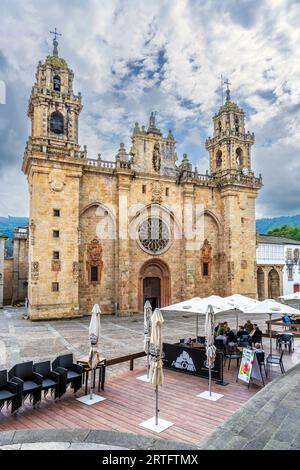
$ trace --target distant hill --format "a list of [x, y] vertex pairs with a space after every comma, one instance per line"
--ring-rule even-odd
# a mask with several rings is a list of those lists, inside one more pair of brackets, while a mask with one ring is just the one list
[[282, 226], [283, 225], [287, 225], [293, 227], [300, 227], [300, 215], [296, 215], [294, 216], [283, 216], [271, 218], [266, 218], [258, 219], [256, 222], [256, 227], [258, 232], [262, 234], [267, 234], [269, 230], [271, 230], [276, 227]]
[[9, 217], [0, 217], [0, 234], [6, 235], [8, 238], [8, 240], [6, 240], [6, 245], [5, 245], [7, 256], [12, 256], [13, 252], [12, 242], [13, 238], [14, 229], [17, 227], [23, 227], [28, 225], [28, 218], [24, 217], [13, 217], [7, 216]]

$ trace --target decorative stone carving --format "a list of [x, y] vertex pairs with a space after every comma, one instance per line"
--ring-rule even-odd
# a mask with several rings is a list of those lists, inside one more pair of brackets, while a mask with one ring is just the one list
[[73, 262], [73, 278], [74, 282], [77, 282], [79, 277], [79, 262]]
[[200, 258], [201, 264], [204, 269], [204, 264], [205, 262], [208, 266], [207, 274], [204, 275], [210, 277], [212, 273], [212, 247], [208, 240], [209, 239], [205, 239], [203, 245], [201, 249]]
[[103, 266], [102, 255], [102, 248], [100, 243], [98, 239], [95, 238], [88, 244], [87, 249], [87, 261], [86, 266], [87, 264], [88, 278], [89, 282], [91, 282], [91, 268], [93, 267], [97, 267], [98, 269], [98, 280], [95, 282], [100, 282], [101, 278], [101, 274]]
[[35, 281], [37, 281], [39, 277], [39, 262], [32, 262], [31, 265], [31, 279]]
[[157, 141], [154, 145], [153, 152], [153, 158], [152, 158], [154, 170], [157, 172], [159, 172], [161, 165], [161, 155], [160, 146], [158, 142]]
[[243, 269], [247, 269], [247, 260], [241, 260], [241, 268]]
[[52, 271], [56, 271], [57, 272], [61, 270], [61, 264], [60, 260], [52, 260]]
[[153, 203], [158, 203], [159, 205], [162, 201], [162, 196], [163, 190], [162, 186], [160, 182], [157, 181], [152, 184], [152, 197], [151, 199]]
[[49, 183], [51, 190], [55, 191], [56, 192], [61, 192], [63, 189], [65, 184], [63, 172], [57, 169], [54, 169], [50, 172], [49, 177]]
[[30, 241], [31, 245], [34, 245], [35, 241], [35, 232], [36, 226], [33, 220], [31, 220], [30, 223], [29, 227]]

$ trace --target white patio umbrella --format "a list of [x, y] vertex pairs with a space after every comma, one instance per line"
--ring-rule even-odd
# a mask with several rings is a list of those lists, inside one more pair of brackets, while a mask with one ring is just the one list
[[162, 360], [163, 356], [163, 344], [162, 331], [164, 320], [159, 308], [156, 308], [151, 318], [150, 351], [150, 369], [149, 373], [150, 383], [155, 386], [155, 416], [140, 424], [143, 427], [159, 433], [173, 425], [172, 422], [159, 418], [158, 391], [158, 387], [163, 384], [164, 380], [163, 369], [163, 364]]
[[196, 314], [196, 335], [198, 338], [199, 326], [199, 315], [206, 315], [206, 312], [209, 305], [211, 305], [215, 313], [219, 313], [225, 311], [234, 309], [234, 307], [227, 302], [221, 297], [213, 295], [208, 297], [202, 298], [197, 297], [178, 303], [167, 306], [160, 309], [162, 311], [166, 311], [183, 312], [187, 313]]
[[233, 294], [233, 295], [225, 297], [223, 300], [227, 302], [233, 307], [236, 312], [236, 331], [238, 331], [239, 318], [238, 313], [240, 311], [244, 312], [245, 309], [252, 307], [259, 304], [261, 302], [257, 300], [240, 294]]
[[91, 375], [90, 399], [94, 398], [92, 393], [93, 389], [92, 387], [94, 370], [97, 366], [100, 361], [99, 343], [100, 337], [101, 332], [100, 319], [101, 310], [98, 304], [95, 304], [92, 310], [92, 314], [90, 323], [89, 328], [89, 338], [91, 346], [90, 350], [89, 355], [88, 363], [92, 370]]
[[89, 334], [90, 348], [88, 360], [88, 364], [91, 369], [90, 394], [79, 398], [77, 400], [87, 405], [91, 405], [100, 401], [105, 400], [105, 398], [93, 393], [93, 386], [95, 370], [97, 366], [101, 359], [100, 356], [100, 349], [99, 347], [101, 330], [100, 319], [101, 310], [98, 304], [96, 304], [93, 306], [91, 318], [89, 326]]
[[214, 366], [215, 359], [216, 355], [216, 348], [214, 344], [214, 325], [215, 321], [214, 314], [214, 310], [210, 304], [207, 309], [205, 321], [205, 337], [206, 353], [207, 359], [205, 364], [209, 369], [209, 396], [212, 397], [211, 386], [211, 370]]
[[163, 370], [162, 356], [163, 352], [162, 329], [164, 320], [162, 315], [159, 309], [155, 309], [151, 319], [151, 325], [150, 348], [150, 381], [155, 387], [156, 398], [155, 415], [155, 425], [158, 426], [158, 415], [159, 411], [158, 404], [158, 386], [162, 385], [164, 379]]
[[277, 302], [272, 299], [267, 299], [254, 306], [244, 310], [244, 312], [250, 315], [253, 314], [269, 314], [269, 323], [270, 345], [270, 354], [272, 354], [272, 334], [271, 321], [272, 315], [277, 314], [283, 315], [284, 314], [294, 314], [299, 315], [300, 311], [294, 308], [284, 304]]
[[285, 301], [294, 300], [299, 302], [298, 307], [300, 310], [300, 292], [294, 292], [296, 293], [288, 294], [278, 297], [281, 299]]
[[148, 300], [145, 302], [144, 309], [144, 350], [147, 355], [147, 379], [149, 379], [149, 368], [150, 370], [149, 353], [150, 339], [151, 325], [152, 307], [150, 302]]

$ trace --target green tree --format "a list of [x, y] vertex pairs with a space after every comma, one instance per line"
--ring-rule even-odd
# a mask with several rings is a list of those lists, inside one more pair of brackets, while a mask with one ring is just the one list
[[276, 227], [268, 231], [268, 235], [279, 236], [283, 236], [291, 239], [300, 240], [300, 227], [294, 227], [287, 225], [281, 225], [283, 226]]

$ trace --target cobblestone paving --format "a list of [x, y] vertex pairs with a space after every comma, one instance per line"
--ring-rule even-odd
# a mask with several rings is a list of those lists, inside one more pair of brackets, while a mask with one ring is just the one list
[[[90, 317], [84, 317], [80, 319], [32, 322], [23, 318], [25, 312], [24, 308], [3, 307], [0, 311], [0, 368], [9, 368], [17, 362], [29, 360], [52, 360], [58, 355], [70, 352], [74, 353], [74, 358], [77, 359], [87, 354], [89, 350], [88, 329]], [[136, 315], [125, 317], [119, 317], [104, 315], [101, 318], [101, 354], [108, 359], [140, 351], [143, 347], [143, 315]], [[179, 314], [169, 312], [164, 314], [164, 340], [168, 342], [178, 341], [179, 338], [195, 336], [195, 316], [187, 313]], [[236, 323], [235, 314], [229, 313], [216, 315], [218, 322], [226, 319], [234, 329]], [[108, 368], [108, 376], [114, 374], [128, 370], [128, 362]], [[258, 315], [250, 319], [258, 324], [264, 332], [266, 317]], [[298, 351], [300, 340], [295, 340], [295, 363], [300, 361], [300, 350]], [[204, 334], [204, 317], [201, 317], [199, 323], [199, 334]], [[145, 357], [135, 361], [135, 367], [143, 367], [145, 363]], [[244, 323], [247, 318], [245, 314], [239, 314], [239, 323]], [[264, 338], [264, 343], [268, 344], [268, 340]]]

